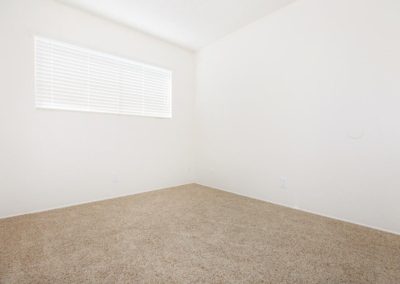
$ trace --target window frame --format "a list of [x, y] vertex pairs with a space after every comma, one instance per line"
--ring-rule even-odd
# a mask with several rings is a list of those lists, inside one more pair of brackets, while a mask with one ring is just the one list
[[[39, 35], [34, 35], [34, 103], [36, 109], [49, 110], [57, 110], [79, 112], [108, 114], [126, 116], [134, 116], [163, 119], [172, 119], [172, 101], [173, 75], [173, 71], [170, 69], [156, 65], [116, 55], [109, 53], [96, 50], [79, 45], [57, 40]], [[109, 111], [90, 109], [90, 105], [88, 104], [86, 109], [74, 109], [70, 107], [46, 106], [39, 105], [37, 101], [39, 96], [38, 85], [38, 76], [37, 72], [38, 68], [38, 41], [42, 41], [54, 43], [61, 46], [78, 50], [89, 53], [94, 56], [98, 56], [113, 60], [127, 64], [131, 64], [147, 68], [164, 72], [169, 75], [169, 87], [166, 95], [168, 102], [167, 106], [168, 110], [164, 115], [160, 115], [141, 113], [130, 113], [118, 111]], [[120, 98], [121, 94], [114, 96]], [[141, 96], [145, 97], [144, 92]]]

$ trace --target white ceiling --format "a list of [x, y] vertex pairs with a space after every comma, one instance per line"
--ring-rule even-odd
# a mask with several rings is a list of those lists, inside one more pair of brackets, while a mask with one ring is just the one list
[[197, 50], [217, 39], [290, 3], [296, 0], [57, 0], [62, 2], [92, 13], [132, 27], [179, 45], [193, 50]]

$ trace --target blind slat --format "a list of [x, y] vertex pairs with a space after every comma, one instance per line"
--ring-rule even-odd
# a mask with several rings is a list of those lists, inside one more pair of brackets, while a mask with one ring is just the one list
[[171, 87], [172, 75], [171, 71], [122, 58], [40, 37], [35, 37], [35, 103], [37, 108], [46, 108], [109, 113], [158, 117], [171, 117]]

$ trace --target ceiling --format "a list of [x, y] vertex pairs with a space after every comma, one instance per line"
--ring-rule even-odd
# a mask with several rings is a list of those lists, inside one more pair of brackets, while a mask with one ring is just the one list
[[67, 4], [145, 32], [192, 50], [197, 50], [203, 47], [219, 38], [244, 26], [296, 0], [57, 0]]

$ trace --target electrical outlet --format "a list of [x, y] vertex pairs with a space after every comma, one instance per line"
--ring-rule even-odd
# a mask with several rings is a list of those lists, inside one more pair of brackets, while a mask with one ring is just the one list
[[112, 181], [114, 184], [120, 183], [119, 182], [119, 178], [117, 174], [113, 174]]
[[282, 176], [281, 178], [280, 176], [280, 188], [283, 189], [287, 189], [287, 179], [288, 181], [287, 177]]

